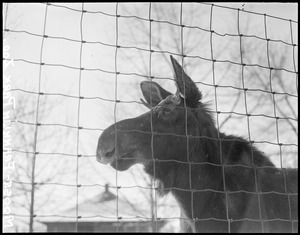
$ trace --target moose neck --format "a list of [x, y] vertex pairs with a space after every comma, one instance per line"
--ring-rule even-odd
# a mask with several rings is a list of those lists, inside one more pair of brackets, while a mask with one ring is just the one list
[[204, 190], [205, 193], [209, 189], [217, 191], [222, 191], [224, 188], [223, 181], [222, 166], [217, 163], [220, 163], [219, 158], [220, 154], [219, 145], [214, 141], [200, 139], [197, 146], [191, 154], [192, 156], [193, 162], [184, 163], [171, 161], [170, 163], [166, 161], [162, 162], [157, 161], [145, 167], [146, 172], [155, 178], [158, 183], [158, 193], [162, 196], [170, 192], [171, 192], [177, 201], [181, 209], [181, 215], [189, 219], [198, 218], [207, 218], [216, 205], [223, 207], [223, 203], [222, 198], [216, 198], [216, 194], [204, 193], [193, 193], [201, 191], [194, 191], [197, 190]]

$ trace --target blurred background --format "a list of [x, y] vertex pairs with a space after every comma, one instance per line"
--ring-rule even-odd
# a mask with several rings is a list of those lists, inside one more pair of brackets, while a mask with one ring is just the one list
[[13, 217], [12, 226], [4, 227], [4, 231], [19, 232], [36, 232], [81, 231], [90, 232], [123, 231], [146, 231], [179, 232], [180, 210], [171, 194], [159, 199], [155, 189], [155, 184], [143, 171], [143, 167], [137, 164], [124, 172], [118, 172], [111, 167], [97, 163], [95, 156], [98, 139], [104, 129], [115, 122], [137, 116], [147, 111], [140, 101], [142, 94], [139, 88], [140, 81], [151, 79], [173, 93], [175, 89], [169, 58], [171, 54], [178, 60], [203, 93], [203, 102], [209, 103], [220, 131], [240, 136], [255, 142], [255, 146], [267, 155], [277, 167], [298, 167], [298, 12], [297, 3], [144, 3], [3, 3], [4, 76], [10, 76], [11, 93], [15, 100], [15, 108], [3, 106], [3, 112], [9, 111], [12, 156], [15, 166], [14, 170], [4, 170], [4, 179], [8, 174], [12, 182], [8, 206]]

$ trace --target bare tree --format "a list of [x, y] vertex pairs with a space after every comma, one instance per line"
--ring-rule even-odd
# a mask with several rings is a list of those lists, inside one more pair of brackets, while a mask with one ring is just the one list
[[[233, 115], [237, 106], [243, 107], [247, 106], [247, 114], [256, 116], [266, 117], [262, 126], [258, 121], [252, 122], [252, 126], [260, 126], [256, 130], [254, 138], [264, 139], [274, 143], [278, 143], [278, 147], [274, 147], [267, 151], [267, 155], [276, 156], [281, 158], [280, 163], [280, 167], [295, 167], [297, 164], [297, 152], [296, 144], [298, 136], [297, 123], [298, 123], [297, 102], [297, 74], [292, 72], [293, 58], [291, 51], [292, 45], [287, 45], [277, 42], [266, 42], [262, 43], [255, 40], [251, 41], [242, 39], [240, 43], [240, 53], [236, 53], [234, 57], [236, 61], [242, 57], [246, 64], [251, 65], [257, 64], [259, 66], [244, 66], [242, 75], [239, 67], [234, 74], [237, 82], [236, 87], [243, 88], [238, 90], [238, 94], [235, 98], [235, 102], [233, 102], [228, 116], [222, 122], [220, 127], [226, 126], [228, 121], [232, 119], [236, 120], [246, 118], [242, 115]], [[282, 147], [282, 143], [288, 145]], [[247, 27], [244, 32], [247, 34]], [[251, 24], [248, 21], [247, 25]]]
[[[16, 108], [13, 119], [14, 121], [12, 131], [14, 138], [15, 167], [14, 176], [14, 191], [12, 203], [14, 207], [18, 212], [22, 211], [29, 216], [29, 221], [21, 219], [21, 223], [28, 226], [28, 231], [33, 232], [35, 227], [34, 222], [37, 213], [47, 207], [57, 199], [53, 195], [57, 185], [48, 185], [47, 190], [43, 186], [49, 183], [60, 182], [62, 178], [72, 172], [73, 170], [60, 166], [67, 165], [68, 158], [63, 156], [54, 160], [48, 157], [56, 152], [56, 150], [61, 143], [59, 139], [68, 137], [69, 133], [69, 128], [64, 129], [47, 131], [35, 130], [44, 124], [39, 122], [41, 120], [50, 113], [54, 105], [59, 105], [49, 102], [47, 95], [39, 104], [39, 110], [37, 123], [31, 120], [35, 120], [37, 111], [36, 107], [35, 94], [26, 95], [19, 90], [19, 94], [16, 99]], [[46, 145], [50, 145], [52, 149], [49, 153], [43, 152], [39, 152], [35, 145]], [[40, 194], [44, 195], [41, 200]]]

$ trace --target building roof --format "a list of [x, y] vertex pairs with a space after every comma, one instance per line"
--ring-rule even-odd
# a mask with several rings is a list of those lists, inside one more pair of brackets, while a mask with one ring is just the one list
[[[90, 199], [85, 200], [78, 204], [78, 222], [117, 222], [119, 217], [119, 222], [125, 221], [129, 221], [133, 222], [138, 221], [149, 221], [151, 217], [150, 204], [148, 208], [143, 208], [139, 205], [132, 205], [130, 202], [123, 198], [118, 197], [108, 189], [110, 188], [106, 183], [104, 192], [102, 192], [96, 196]], [[46, 224], [56, 222], [76, 222], [76, 206], [63, 212], [58, 216], [40, 218], [39, 221]]]

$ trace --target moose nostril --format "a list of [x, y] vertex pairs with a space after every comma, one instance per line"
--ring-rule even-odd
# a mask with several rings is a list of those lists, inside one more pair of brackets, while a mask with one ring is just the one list
[[114, 147], [111, 151], [107, 151], [105, 154], [106, 159], [107, 158], [110, 158], [114, 155], [115, 151]]

